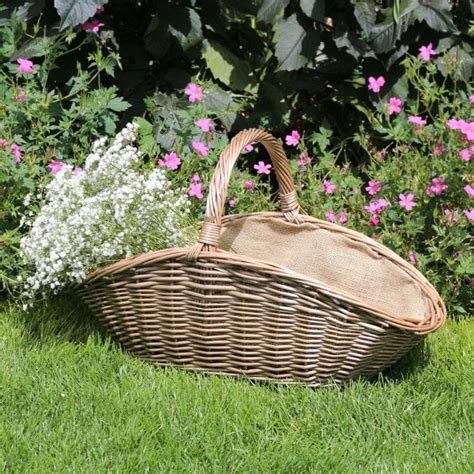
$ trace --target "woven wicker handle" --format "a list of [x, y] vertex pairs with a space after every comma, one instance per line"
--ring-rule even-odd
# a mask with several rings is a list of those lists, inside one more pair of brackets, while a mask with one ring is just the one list
[[280, 142], [270, 134], [264, 131], [256, 129], [248, 129], [242, 131], [235, 136], [223, 151], [221, 155], [210, 184], [204, 220], [200, 235], [197, 244], [191, 248], [187, 258], [195, 260], [201, 251], [214, 251], [219, 246], [221, 222], [232, 170], [234, 165], [241, 153], [247, 145], [255, 142], [263, 144], [269, 154], [276, 172], [279, 188], [279, 196], [283, 213], [287, 221], [301, 223], [300, 214], [305, 214], [298, 202], [290, 167], [284, 151]]

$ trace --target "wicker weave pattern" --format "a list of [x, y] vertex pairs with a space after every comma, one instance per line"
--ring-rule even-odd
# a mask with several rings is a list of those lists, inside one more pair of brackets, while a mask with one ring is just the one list
[[[79, 289], [81, 296], [114, 336], [136, 355], [163, 365], [173, 365], [211, 373], [248, 376], [254, 379], [286, 383], [304, 383], [310, 386], [317, 386], [331, 381], [342, 382], [358, 375], [371, 375], [392, 364], [425, 336], [442, 325], [446, 316], [445, 308], [438, 294], [419, 272], [380, 244], [358, 233], [304, 215], [297, 201], [289, 167], [280, 144], [267, 133], [257, 130], [247, 130], [236, 136], [221, 157], [210, 187], [206, 213], [199, 242], [190, 249], [171, 249], [139, 255], [94, 272]], [[275, 264], [219, 250], [220, 229], [236, 215], [221, 219], [232, 166], [245, 145], [255, 141], [262, 142], [271, 155], [280, 185], [283, 214], [258, 212], [259, 216], [279, 216], [295, 223], [308, 222], [346, 233], [398, 265], [418, 283], [429, 300], [430, 315], [421, 323], [404, 320], [324, 285], [317, 281]]]

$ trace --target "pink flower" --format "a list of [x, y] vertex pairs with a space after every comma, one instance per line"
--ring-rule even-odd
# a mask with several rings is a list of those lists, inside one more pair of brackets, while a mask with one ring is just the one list
[[98, 7], [96, 11], [96, 14], [100, 14], [104, 12], [105, 10], [105, 6], [100, 6], [102, 7]]
[[256, 170], [258, 174], [262, 174], [269, 175], [272, 168], [271, 164], [266, 164], [262, 161], [259, 161], [258, 164], [254, 165], [254, 169]]
[[193, 174], [192, 179], [191, 177], [191, 182], [193, 183], [197, 183], [201, 182], [201, 179], [199, 175], [197, 174]]
[[442, 178], [433, 178], [432, 181], [432, 185], [427, 188], [426, 190], [426, 194], [433, 194], [437, 196], [439, 196], [445, 191], [448, 189], [448, 185], [444, 184], [444, 179]]
[[375, 214], [370, 217], [369, 222], [372, 227], [376, 227], [379, 224], [380, 220], [378, 216], [378, 215], [375, 215]]
[[0, 147], [4, 149], [6, 149], [8, 146], [8, 141], [6, 139], [2, 138], [1, 140], [0, 138]]
[[370, 202], [369, 205], [363, 207], [370, 213], [379, 215], [382, 213], [383, 209], [389, 206], [389, 202], [383, 198], [379, 199], [380, 200]]
[[175, 152], [171, 152], [164, 155], [164, 159], [159, 159], [158, 163], [160, 167], [166, 167], [172, 170], [176, 170], [179, 166], [181, 164], [181, 160], [180, 159]]
[[467, 122], [461, 119], [460, 120], [454, 119], [449, 119], [447, 123], [448, 127], [452, 130], [459, 130], [464, 134], [466, 139], [470, 141], [474, 141], [474, 122]]
[[336, 218], [334, 213], [333, 211], [329, 211], [325, 214], [326, 216], [326, 218], [329, 222], [334, 223], [336, 222]]
[[419, 55], [418, 57], [424, 61], [430, 61], [431, 57], [432, 56], [437, 54], [435, 50], [433, 49], [432, 44], [433, 43], [430, 43], [426, 46], [421, 46], [419, 49]]
[[426, 125], [427, 121], [418, 116], [414, 116], [410, 115], [408, 119], [409, 122], [414, 124], [417, 128]]
[[469, 97], [469, 101], [473, 106], [474, 104], [474, 95], [470, 95]]
[[395, 113], [400, 113], [401, 111], [401, 105], [402, 101], [399, 99], [395, 97], [391, 97], [389, 100], [388, 107], [388, 114], [391, 115]]
[[297, 161], [297, 164], [302, 167], [308, 165], [310, 165], [312, 161], [312, 157], [311, 159], [306, 151], [302, 151], [304, 152], [300, 153], [299, 158]]
[[455, 223], [459, 222], [458, 221], [458, 215], [457, 211], [453, 211], [449, 209], [445, 209], [444, 212], [447, 217], [447, 223], [449, 224], [454, 222]]
[[234, 207], [237, 205], [238, 201], [238, 200], [235, 196], [231, 198], [228, 202], [229, 207], [233, 208]]
[[15, 143], [14, 142], [11, 146], [11, 150], [15, 157], [15, 162], [18, 163], [22, 161], [22, 156], [19, 145]]
[[198, 200], [202, 200], [203, 198], [203, 194], [204, 188], [202, 184], [200, 183], [192, 183], [189, 188], [188, 192], [188, 196], [197, 198]]
[[435, 157], [439, 157], [440, 155], [446, 151], [447, 151], [447, 148], [444, 147], [440, 144], [436, 144], [434, 150], [433, 154]]
[[202, 118], [194, 122], [195, 125], [203, 131], [205, 132], [209, 132], [210, 130], [214, 128], [214, 126], [212, 122], [209, 118]]
[[26, 100], [27, 96], [23, 94], [17, 96], [17, 100], [20, 102], [24, 102]]
[[385, 84], [385, 80], [383, 76], [379, 76], [378, 78], [373, 78], [375, 77], [371, 76], [368, 79], [368, 89], [374, 92], [375, 93], [379, 93], [381, 89], [384, 85]]
[[463, 212], [469, 221], [474, 221], [474, 210], [463, 210]]
[[252, 180], [248, 180], [246, 181], [245, 181], [243, 186], [245, 190], [249, 191], [253, 191], [254, 189], [254, 184]]
[[32, 74], [35, 66], [32, 61], [29, 60], [24, 58], [18, 58], [17, 61], [18, 65], [17, 72], [19, 73]]
[[376, 180], [371, 180], [365, 188], [371, 198], [373, 198], [381, 189], [381, 182]]
[[461, 132], [465, 135], [465, 139], [470, 141], [474, 141], [474, 122], [470, 122], [460, 121], [460, 128]]
[[463, 120], [459, 120], [452, 118], [453, 119], [449, 119], [447, 122], [448, 127], [452, 130], [460, 130], [461, 128], [462, 123], [467, 123]]
[[464, 149], [459, 152], [459, 155], [463, 161], [469, 162], [471, 159], [471, 153], [470, 149]]
[[199, 154], [203, 157], [206, 157], [208, 154], [209, 150], [207, 146], [205, 146], [205, 144], [201, 142], [197, 142], [193, 141], [192, 144], [193, 149]]
[[288, 146], [292, 146], [296, 147], [299, 143], [299, 141], [301, 137], [298, 131], [294, 130], [293, 130], [289, 136], [288, 134], [285, 138], [286, 143]]
[[246, 145], [245, 148], [246, 151], [250, 152], [254, 150], [254, 146], [252, 146], [256, 143], [254, 142], [251, 143]]
[[52, 160], [48, 166], [51, 175], [54, 175], [60, 171], [65, 164], [64, 162]]
[[186, 87], [184, 91], [187, 96], [188, 94], [189, 102], [193, 103], [197, 101], [202, 101], [204, 98], [202, 87], [194, 83], [189, 83]]
[[348, 221], [348, 217], [347, 219], [348, 213], [344, 212], [340, 212], [338, 215], [339, 224], [343, 225], [347, 223]]
[[329, 181], [328, 180], [324, 180], [323, 183], [323, 191], [324, 191], [328, 194], [333, 194], [337, 186]]
[[78, 175], [82, 173], [83, 173], [83, 169], [80, 167], [78, 167], [76, 166], [73, 171], [73, 175]]
[[418, 262], [417, 261], [416, 255], [413, 251], [409, 251], [408, 254], [408, 259], [412, 265], [416, 266]]
[[399, 199], [400, 199], [399, 204], [403, 209], [404, 207], [407, 211], [411, 211], [417, 204], [414, 202], [414, 198], [416, 196], [412, 193], [408, 193], [406, 197], [404, 194], [399, 194]]
[[86, 22], [82, 25], [82, 27], [83, 31], [87, 32], [91, 32], [97, 34], [104, 25], [104, 23], [103, 23], [98, 20], [93, 19]]
[[468, 184], [463, 188], [468, 195], [469, 197], [473, 198], [474, 196], [474, 188], [470, 187], [472, 186]]

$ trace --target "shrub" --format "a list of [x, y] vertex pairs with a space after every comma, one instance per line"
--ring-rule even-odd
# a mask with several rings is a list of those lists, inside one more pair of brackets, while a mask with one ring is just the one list
[[[177, 186], [187, 186], [192, 202], [193, 214], [200, 219], [205, 209], [205, 199], [210, 181], [219, 157], [228, 142], [228, 134], [223, 124], [232, 112], [229, 104], [232, 99], [209, 82], [200, 84], [190, 83], [185, 89], [184, 94], [168, 96], [159, 92], [146, 100], [149, 120], [137, 119], [141, 126], [141, 148], [158, 157], [156, 161], [158, 165], [167, 169], [169, 178]], [[258, 160], [259, 147], [250, 145], [233, 171], [229, 186], [227, 203], [225, 212], [249, 212], [261, 209], [271, 209], [275, 206], [272, 196], [272, 184], [268, 178], [270, 161], [265, 154]], [[180, 163], [174, 161], [174, 166], [167, 163], [171, 156]], [[264, 163], [260, 166], [256, 161]], [[267, 169], [261, 168], [267, 164]]]
[[[149, 0], [145, 2], [136, 0], [72, 2], [68, 0], [50, 0], [45, 5], [43, 22], [65, 26], [102, 24], [101, 37], [113, 37], [123, 54], [126, 73], [121, 75], [120, 82], [125, 91], [132, 90], [137, 103], [156, 88], [163, 92], [180, 90], [199, 72], [201, 79], [212, 78], [217, 85], [246, 98], [246, 114], [233, 116], [233, 131], [252, 126], [283, 130], [291, 125], [316, 130], [322, 118], [326, 117], [337, 134], [347, 137], [353, 133], [372, 99], [363, 86], [363, 77], [384, 75], [393, 94], [404, 99], [410, 94], [401, 63], [406, 53], [416, 54], [420, 37], [424, 43], [432, 42], [438, 51], [448, 51], [463, 58], [462, 74], [466, 80], [472, 77], [472, 15], [474, 7], [466, 1], [430, 0], [248, 0]], [[23, 8], [24, 15], [36, 18], [41, 10], [33, 1]]]
[[[38, 188], [47, 183], [55, 163], [62, 162], [80, 166], [92, 141], [100, 136], [114, 133], [120, 113], [130, 105], [118, 96], [116, 87], [104, 87], [104, 75], [112, 77], [120, 61], [118, 55], [101, 42], [93, 33], [84, 34], [80, 40], [77, 33], [71, 30], [51, 36], [50, 31], [35, 25], [31, 26], [14, 16], [0, 28], [0, 57], [3, 61], [0, 68], [0, 291], [12, 285], [18, 257], [17, 250], [21, 234], [18, 228], [20, 217], [24, 210], [23, 199], [30, 193], [30, 205], [34, 207]], [[65, 61], [79, 48], [89, 51], [89, 58], [84, 63], [73, 61], [73, 68]], [[57, 76], [60, 68], [62, 76]]]

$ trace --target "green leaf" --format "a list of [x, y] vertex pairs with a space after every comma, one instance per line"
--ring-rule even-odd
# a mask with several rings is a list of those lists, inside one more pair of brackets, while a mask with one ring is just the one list
[[354, 15], [362, 29], [366, 34], [370, 33], [376, 21], [376, 13], [375, 6], [373, 0], [353, 0], [354, 6]]
[[335, 43], [340, 50], [345, 50], [348, 54], [352, 56], [357, 60], [358, 60], [362, 57], [374, 56], [373, 55], [368, 46], [364, 41], [360, 39], [356, 33], [352, 31], [339, 31], [333, 33], [333, 39]]
[[108, 102], [107, 107], [110, 110], [117, 112], [121, 112], [127, 110], [131, 105], [131, 104], [119, 97], [114, 97]]
[[325, 22], [325, 0], [300, 0], [300, 6], [303, 12], [309, 17], [313, 19], [321, 22]]
[[270, 24], [273, 23], [282, 9], [286, 8], [290, 0], [264, 0], [257, 14], [257, 21], [259, 21]]
[[238, 89], [242, 90], [247, 89], [255, 83], [255, 79], [252, 75], [252, 69], [248, 63], [235, 55], [225, 47], [216, 41], [205, 40], [203, 43], [202, 55], [214, 77], [233, 89]]
[[144, 35], [144, 43], [146, 50], [150, 53], [156, 58], [160, 58], [166, 54], [170, 46], [170, 36], [166, 25], [161, 24], [157, 15], [150, 22]]
[[177, 9], [173, 7], [173, 15], [167, 19], [169, 33], [177, 39], [184, 51], [194, 46], [202, 41], [203, 37], [201, 20], [196, 11], [190, 8], [181, 8]]
[[22, 5], [17, 8], [16, 13], [16, 17], [20, 22], [26, 21], [37, 16], [41, 14], [42, 10], [43, 10], [45, 1], [43, 0], [34, 1], [26, 2]]
[[400, 0], [394, 0], [393, 5], [393, 9], [392, 7], [393, 13], [393, 18], [395, 23], [398, 23], [399, 21], [400, 7]]
[[46, 56], [50, 52], [50, 47], [57, 39], [59, 35], [49, 31], [44, 37], [34, 38], [30, 40], [23, 43], [20, 47], [16, 49], [14, 53], [10, 58], [13, 61], [20, 57], [24, 57], [29, 58]]
[[217, 84], [208, 83], [205, 88], [206, 91], [204, 104], [207, 110], [216, 114], [226, 129], [230, 130], [231, 129], [237, 117], [238, 104], [233, 99], [230, 93], [225, 91], [216, 85]]
[[120, 56], [117, 55], [117, 53], [110, 53], [109, 55], [105, 57], [102, 63], [102, 66], [105, 71], [109, 76], [114, 77], [115, 73], [115, 69], [117, 66], [121, 67], [120, 60]]
[[[473, 51], [469, 44], [465, 42], [461, 42], [447, 51], [445, 51], [445, 56], [439, 56], [435, 61], [439, 70], [444, 76], [448, 76], [449, 74], [453, 74], [453, 78], [461, 79], [467, 82], [471, 81], [474, 73], [474, 58]], [[447, 66], [450, 64], [458, 64], [458, 66], [452, 70], [452, 66]], [[439, 46], [436, 50], [440, 50]]]
[[385, 9], [385, 19], [380, 23], [374, 25], [369, 34], [368, 38], [372, 45], [372, 46], [377, 53], [384, 53], [389, 51], [394, 47], [396, 42], [401, 38], [401, 36], [415, 20], [414, 12], [419, 6], [418, 0], [402, 0], [400, 7], [400, 11], [397, 24], [394, 20], [391, 9]]
[[455, 270], [456, 275], [457, 274], [469, 276], [474, 274], [474, 259], [472, 256], [468, 255], [462, 255], [459, 261], [459, 264]]
[[296, 14], [293, 14], [287, 19], [280, 21], [280, 35], [276, 47], [275, 53], [278, 60], [278, 64], [277, 71], [290, 71], [299, 69], [307, 65], [310, 60], [314, 57], [319, 41], [319, 33], [313, 30], [308, 31], [298, 21]]
[[114, 134], [116, 127], [115, 123], [112, 119], [111, 117], [105, 116], [103, 119], [104, 126], [106, 133], [110, 134], [110, 135]]
[[98, 8], [106, 4], [109, 0], [54, 0], [54, 5], [61, 19], [61, 30], [62, 30], [69, 26], [74, 26], [85, 22], [94, 15]]
[[459, 33], [453, 21], [451, 13], [451, 4], [446, 0], [431, 0], [429, 3], [425, 2], [413, 12], [415, 17], [418, 21], [425, 21], [429, 26], [431, 28], [436, 31], [442, 32]]
[[153, 135], [153, 125], [145, 119], [141, 117], [139, 117], [135, 119], [135, 120], [139, 127], [140, 134], [143, 135]]
[[409, 82], [406, 76], [407, 75], [401, 75], [400, 77], [391, 88], [390, 91], [387, 92], [386, 96], [395, 96], [404, 100], [406, 100], [408, 96], [409, 88]]

